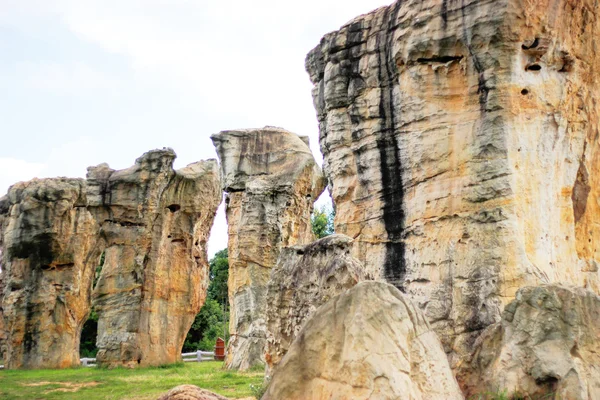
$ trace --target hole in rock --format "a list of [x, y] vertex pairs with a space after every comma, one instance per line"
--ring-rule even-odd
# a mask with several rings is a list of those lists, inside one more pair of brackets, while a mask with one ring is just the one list
[[539, 38], [535, 38], [535, 39], [531, 45], [527, 46], [526, 44], [522, 44], [522, 48], [523, 50], [527, 50], [535, 48], [539, 45]]
[[528, 65], [526, 68], [527, 71], [539, 71], [543, 68], [538, 64], [530, 64], [532, 65]]
[[169, 211], [173, 213], [180, 210], [181, 206], [177, 204], [173, 204], [166, 207], [170, 210]]
[[529, 94], [529, 90], [527, 89], [523, 89], [521, 92], [522, 95], [525, 95]]

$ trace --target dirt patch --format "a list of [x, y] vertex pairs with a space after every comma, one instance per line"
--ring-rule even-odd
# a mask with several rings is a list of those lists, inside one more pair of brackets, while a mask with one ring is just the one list
[[28, 383], [23, 383], [22, 386], [37, 387], [42, 386], [57, 385], [61, 386], [60, 388], [50, 389], [45, 391], [44, 394], [55, 392], [76, 392], [80, 389], [84, 387], [95, 387], [101, 383], [96, 381], [79, 383], [67, 382], [58, 382], [40, 381], [42, 382]]

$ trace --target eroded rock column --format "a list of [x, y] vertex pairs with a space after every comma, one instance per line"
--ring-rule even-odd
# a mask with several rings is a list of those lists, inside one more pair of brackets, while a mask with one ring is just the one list
[[101, 250], [98, 245], [98, 225], [85, 206], [85, 181], [81, 179], [56, 178], [38, 180], [12, 185], [0, 208], [4, 214], [2, 246], [4, 289], [3, 309], [7, 338], [6, 365], [8, 369], [23, 368], [65, 368], [79, 365], [79, 343], [81, 330], [90, 310], [90, 298], [94, 271], [100, 257]]
[[226, 367], [232, 369], [247, 369], [255, 365], [264, 364], [264, 352], [266, 341], [266, 291], [271, 269], [275, 266], [281, 247], [312, 242], [314, 238], [311, 230], [310, 219], [313, 203], [324, 189], [324, 180], [305, 139], [279, 128], [266, 127], [254, 130], [224, 131], [211, 137], [221, 161], [223, 188], [226, 193], [227, 215], [229, 239], [229, 297], [231, 306], [230, 323], [231, 338], [227, 352]]
[[336, 208], [335, 230], [355, 239], [354, 254], [375, 274], [398, 286], [416, 301], [442, 339], [455, 367], [484, 328], [500, 320], [502, 308], [514, 297], [518, 287], [545, 282], [568, 282], [598, 290], [598, 272], [600, 229], [596, 222], [600, 211], [598, 175], [593, 172], [599, 161], [597, 87], [595, 66], [600, 62], [597, 7], [593, 1], [549, 0], [526, 2], [513, 0], [485, 1], [411, 0], [398, 2], [359, 17], [324, 38], [307, 57], [306, 66], [314, 85], [313, 95], [320, 126], [320, 142]]
[[134, 166], [125, 170], [113, 171], [106, 164], [88, 169], [88, 202], [101, 227], [100, 232], [105, 242], [104, 260], [94, 292], [93, 303], [98, 315], [98, 364], [108, 366], [159, 365], [178, 361], [186, 334], [204, 301], [209, 280], [206, 245], [215, 214], [222, 197], [218, 166], [215, 160], [199, 162], [177, 171], [172, 168], [175, 154], [171, 149], [150, 151], [138, 159]]

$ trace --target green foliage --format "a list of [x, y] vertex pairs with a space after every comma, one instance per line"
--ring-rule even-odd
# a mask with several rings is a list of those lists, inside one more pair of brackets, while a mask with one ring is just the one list
[[251, 384], [249, 385], [251, 394], [255, 397], [255, 399], [259, 400], [263, 397], [266, 392], [268, 385], [264, 383], [260, 385], [258, 384]]
[[98, 316], [93, 308], [88, 319], [84, 324], [82, 329], [80, 343], [80, 357], [85, 358], [95, 358], [98, 350], [96, 347], [97, 330], [98, 322]]
[[334, 233], [334, 223], [335, 211], [331, 207], [325, 206], [315, 208], [311, 216], [311, 220], [312, 230], [315, 235], [318, 239], [325, 237]]
[[260, 385], [263, 380], [264, 372], [248, 372], [224, 371], [222, 362], [210, 361], [198, 363], [178, 363], [159, 367], [130, 369], [126, 368], [106, 369], [92, 367], [56, 370], [0, 370], [0, 399], [93, 400], [118, 399], [156, 399], [160, 395], [181, 384], [192, 384], [230, 398], [237, 398], [253, 396], [249, 384]]
[[184, 343], [183, 352], [189, 352], [198, 350], [213, 351], [217, 337], [222, 337], [226, 342], [229, 338], [228, 328], [229, 320], [228, 288], [227, 284], [228, 278], [228, 257], [227, 248], [216, 253], [213, 259], [210, 260], [210, 282], [205, 303], [200, 312], [196, 317], [188, 334]]

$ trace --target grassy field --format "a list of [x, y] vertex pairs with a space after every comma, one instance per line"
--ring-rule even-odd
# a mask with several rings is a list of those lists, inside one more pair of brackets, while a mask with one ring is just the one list
[[230, 398], [252, 397], [251, 384], [259, 388], [263, 379], [263, 371], [242, 373], [222, 371], [222, 362], [195, 363], [179, 364], [165, 367], [136, 369], [112, 369], [84, 368], [60, 370], [12, 371], [0, 370], [0, 399], [21, 399], [36, 400], [71, 399], [98, 400], [103, 399], [155, 400], [159, 395], [180, 384], [192, 384]]

